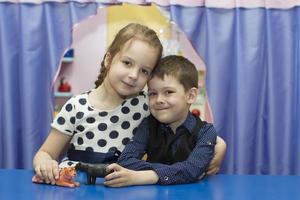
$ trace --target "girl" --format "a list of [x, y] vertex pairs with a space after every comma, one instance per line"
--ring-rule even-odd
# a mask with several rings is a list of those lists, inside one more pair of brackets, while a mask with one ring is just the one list
[[[64, 106], [51, 125], [52, 129], [48, 137], [36, 154], [33, 160], [34, 169], [37, 175], [47, 183], [55, 184], [55, 182], [59, 177], [59, 171], [58, 160], [67, 151], [68, 160], [63, 161], [59, 166], [62, 167], [75, 164], [77, 160], [88, 163], [111, 163], [115, 162], [128, 141], [131, 139], [137, 127], [140, 123], [142, 119], [149, 115], [148, 104], [148, 99], [145, 94], [141, 92], [146, 84], [154, 67], [161, 56], [163, 48], [159, 39], [154, 31], [145, 26], [131, 23], [120, 30], [109, 47], [102, 61], [100, 73], [96, 82], [96, 87], [90, 91], [71, 98]], [[222, 161], [225, 149], [223, 144], [221, 154], [217, 158], [215, 163], [211, 165], [213, 169], [218, 169], [220, 161]]]

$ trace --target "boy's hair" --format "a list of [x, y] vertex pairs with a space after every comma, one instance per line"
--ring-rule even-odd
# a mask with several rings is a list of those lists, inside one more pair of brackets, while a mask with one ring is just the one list
[[109, 69], [109, 68], [105, 67], [104, 64], [105, 57], [107, 53], [110, 53], [112, 60], [116, 54], [121, 51], [126, 42], [132, 39], [135, 39], [143, 41], [149, 44], [150, 46], [158, 49], [158, 56], [157, 61], [161, 58], [163, 49], [162, 45], [155, 31], [143, 25], [135, 23], [131, 23], [121, 29], [117, 34], [111, 44], [108, 48], [106, 53], [101, 63], [101, 66], [100, 73], [96, 82], [95, 83], [95, 88], [96, 88], [101, 85], [104, 80]]
[[152, 72], [152, 77], [156, 76], [157, 77], [161, 78], [163, 80], [165, 76], [166, 75], [171, 76], [175, 78], [179, 81], [179, 83], [183, 85], [183, 86], [186, 92], [187, 91], [193, 87], [199, 88], [198, 87], [198, 72], [194, 64], [191, 62], [186, 58], [182, 56], [172, 55], [164, 57], [160, 60], [155, 68]]

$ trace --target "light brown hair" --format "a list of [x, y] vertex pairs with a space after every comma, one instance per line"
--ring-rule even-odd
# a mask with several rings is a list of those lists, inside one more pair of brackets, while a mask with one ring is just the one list
[[187, 91], [193, 87], [199, 88], [198, 87], [198, 73], [196, 68], [195, 65], [186, 58], [182, 56], [175, 55], [171, 55], [165, 57], [160, 60], [155, 68], [152, 72], [152, 77], [156, 76], [157, 77], [161, 78], [163, 80], [165, 76], [166, 75], [171, 76], [175, 78], [179, 81], [179, 83], [183, 85], [183, 86], [186, 92]]
[[163, 49], [162, 45], [155, 31], [143, 25], [134, 23], [131, 23], [124, 27], [118, 32], [110, 46], [109, 46], [105, 55], [101, 63], [100, 73], [96, 82], [95, 83], [95, 88], [96, 88], [102, 84], [106, 76], [109, 69], [109, 67], [104, 64], [106, 54], [109, 53], [111, 57], [111, 61], [117, 53], [121, 51], [124, 46], [126, 42], [132, 39], [137, 39], [143, 41], [147, 43], [151, 46], [158, 49], [158, 56], [157, 61], [161, 58]]

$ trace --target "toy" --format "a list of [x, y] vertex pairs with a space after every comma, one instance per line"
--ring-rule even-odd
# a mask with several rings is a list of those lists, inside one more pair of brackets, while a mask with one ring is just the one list
[[96, 180], [96, 177], [100, 177], [103, 178], [107, 175], [111, 173], [106, 171], [106, 166], [107, 168], [108, 164], [96, 164], [82, 163], [80, 162], [74, 167], [78, 170], [86, 172], [87, 178], [87, 184], [95, 184]]
[[201, 111], [199, 109], [195, 108], [192, 110], [192, 114], [198, 117], [200, 117], [201, 113]]
[[58, 91], [61, 92], [70, 92], [71, 91], [71, 87], [69, 83], [64, 81], [65, 78], [61, 78], [59, 88], [58, 86]]
[[[55, 185], [69, 187], [78, 187], [80, 185], [79, 183], [74, 181], [75, 176], [76, 178], [77, 173], [75, 167], [66, 167], [61, 169], [60, 168], [59, 174], [59, 178], [56, 182]], [[43, 179], [42, 179], [36, 175], [35, 174], [32, 178], [32, 182], [35, 183], [45, 183]]]

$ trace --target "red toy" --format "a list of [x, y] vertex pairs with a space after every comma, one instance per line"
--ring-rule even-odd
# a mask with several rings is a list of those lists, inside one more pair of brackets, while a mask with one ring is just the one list
[[192, 114], [198, 117], [200, 117], [201, 113], [199, 109], [195, 108], [192, 110]]
[[70, 92], [71, 91], [71, 87], [69, 83], [64, 81], [64, 78], [61, 78], [59, 88], [58, 86], [58, 91], [61, 92]]
[[[80, 185], [79, 183], [74, 181], [75, 176], [76, 178], [77, 173], [75, 167], [67, 167], [60, 169], [59, 174], [59, 178], [56, 182], [55, 184], [59, 186], [72, 187], [79, 187]], [[45, 183], [43, 179], [41, 179], [36, 175], [35, 174], [32, 178], [32, 182], [35, 183]]]

